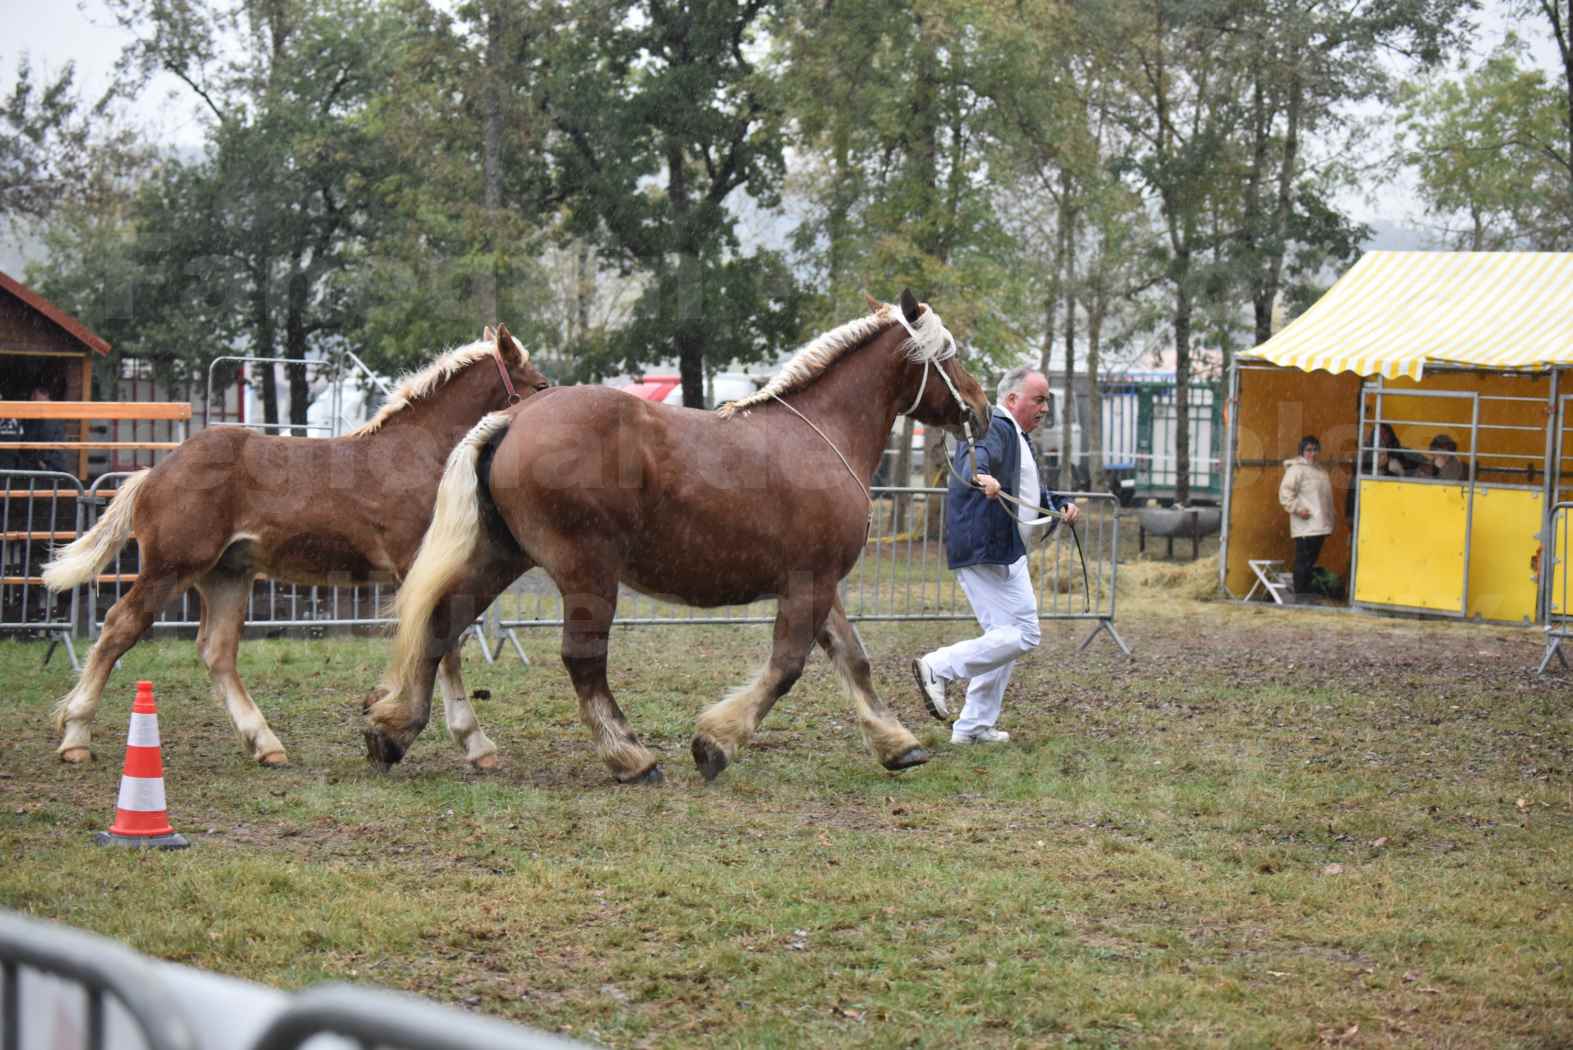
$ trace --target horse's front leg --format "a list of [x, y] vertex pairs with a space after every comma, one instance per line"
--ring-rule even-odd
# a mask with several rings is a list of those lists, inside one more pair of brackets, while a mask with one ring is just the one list
[[445, 722], [450, 734], [465, 755], [466, 762], [475, 769], [490, 770], [497, 767], [497, 747], [483, 731], [469, 702], [461, 672], [460, 645], [455, 645], [444, 654], [439, 664], [438, 681], [443, 695]]
[[791, 590], [779, 600], [770, 657], [764, 669], [747, 685], [735, 689], [700, 714], [690, 749], [695, 763], [708, 782], [720, 774], [750, 740], [776, 701], [792, 688], [799, 677], [835, 596], [834, 582], [829, 587], [805, 586]]
[[870, 662], [856, 630], [846, 617], [838, 595], [817, 640], [828, 655], [854, 703], [859, 728], [866, 744], [885, 768], [895, 772], [926, 763], [930, 755], [887, 705], [878, 697], [873, 685]]

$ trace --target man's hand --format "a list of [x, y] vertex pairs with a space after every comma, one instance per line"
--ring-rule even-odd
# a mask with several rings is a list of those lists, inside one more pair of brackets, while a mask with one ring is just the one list
[[1061, 512], [1065, 521], [1070, 524], [1074, 524], [1079, 519], [1079, 507], [1075, 502], [1070, 502], [1061, 507]]
[[1000, 483], [993, 476], [980, 472], [975, 475], [975, 483], [983, 492], [987, 499], [996, 500], [1001, 490]]
[[1309, 519], [1312, 517], [1312, 513], [1309, 509], [1301, 508], [1294, 512], [1296, 516], [1302, 519]]

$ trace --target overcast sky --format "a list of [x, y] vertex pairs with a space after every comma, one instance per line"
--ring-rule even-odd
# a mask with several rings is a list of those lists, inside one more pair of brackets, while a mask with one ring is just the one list
[[[99, 0], [0, 0], [6, 34], [0, 42], [0, 85], [9, 84], [21, 53], [28, 53], [38, 74], [52, 74], [70, 61], [76, 61], [78, 87], [85, 98], [94, 99], [109, 85], [113, 66], [128, 38]], [[154, 82], [132, 108], [135, 119], [165, 144], [197, 148], [203, 140], [196, 99], [180, 82], [166, 74]], [[1348, 200], [1346, 207], [1361, 221], [1403, 222], [1416, 220], [1412, 194], [1397, 186], [1379, 189], [1372, 197]], [[1499, 42], [1508, 25], [1505, 0], [1485, 0], [1481, 39], [1476, 51], [1483, 53]], [[0, 244], [0, 268], [13, 272], [17, 261], [14, 246]], [[1547, 32], [1537, 20], [1524, 28], [1525, 37], [1545, 41]], [[1547, 64], [1555, 55], [1548, 40], [1536, 52], [1540, 61]]]

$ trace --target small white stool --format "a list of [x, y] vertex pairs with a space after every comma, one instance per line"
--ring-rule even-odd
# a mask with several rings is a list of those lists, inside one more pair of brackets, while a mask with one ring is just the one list
[[1293, 604], [1292, 598], [1294, 591], [1292, 574], [1283, 570], [1283, 561], [1274, 559], [1247, 560], [1256, 578], [1255, 582], [1244, 600], [1249, 601], [1260, 592], [1265, 592], [1277, 605]]

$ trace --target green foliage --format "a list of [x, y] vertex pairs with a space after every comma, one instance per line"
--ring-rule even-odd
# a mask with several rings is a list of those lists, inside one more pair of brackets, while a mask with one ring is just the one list
[[1573, 167], [1570, 163], [1567, 84], [1554, 82], [1542, 71], [1520, 65], [1518, 45], [1511, 43], [1460, 78], [1409, 83], [1402, 99], [1403, 160], [1416, 171], [1428, 212], [1439, 219], [1447, 242], [1467, 250], [1566, 250], [1573, 245]]
[[861, 310], [863, 292], [888, 300], [907, 285], [937, 306], [954, 334], [987, 362], [1009, 363], [1020, 355], [1019, 317], [1009, 308], [1022, 289], [1019, 251], [1002, 221], [989, 152], [994, 142], [985, 80], [999, 75], [1001, 39], [990, 31], [994, 7], [949, 3], [880, 4], [860, 2], [789, 9], [776, 35], [778, 59], [793, 114], [796, 145], [805, 162], [797, 183], [809, 213], [796, 229], [795, 246], [819, 288], [809, 311], [824, 324]]
[[[784, 114], [772, 79], [752, 58], [775, 0], [698, 0], [674, 6], [637, 0], [588, 0], [569, 6], [567, 24], [551, 45], [543, 103], [555, 130], [550, 142], [565, 210], [564, 230], [597, 245], [605, 262], [644, 281], [635, 331], [606, 339], [607, 353], [629, 364], [676, 356], [682, 374], [685, 404], [701, 406], [703, 371], [723, 364], [734, 349], [760, 348], [745, 360], [785, 348], [780, 336], [796, 327], [781, 311], [795, 305], [796, 294], [780, 287], [786, 271], [765, 254], [750, 258], [741, 253], [729, 196], [741, 190], [764, 208], [777, 204], [784, 162], [780, 129]], [[721, 302], [719, 298], [741, 286], [770, 291], [768, 300]], [[723, 308], [741, 328], [736, 334], [719, 337], [710, 310]], [[588, 372], [599, 371], [595, 358], [588, 359]]]
[[67, 199], [80, 195], [92, 180], [96, 152], [126, 145], [123, 136], [112, 142], [102, 142], [108, 117], [108, 99], [86, 106], [74, 90], [75, 66], [68, 62], [52, 79], [36, 80], [33, 67], [25, 55], [17, 61], [14, 81], [0, 99], [0, 219], [45, 220]]

